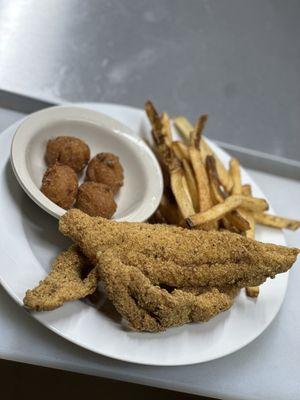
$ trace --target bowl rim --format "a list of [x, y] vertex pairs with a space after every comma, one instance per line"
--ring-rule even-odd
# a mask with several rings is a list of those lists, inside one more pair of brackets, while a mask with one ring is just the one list
[[18, 182], [27, 195], [40, 207], [54, 217], [59, 219], [67, 210], [60, 207], [50, 200], [42, 193], [33, 180], [27, 167], [26, 156], [26, 151], [20, 151], [20, 149], [25, 149], [33, 138], [37, 135], [37, 130], [42, 128], [48, 123], [64, 120], [77, 121], [94, 124], [107, 130], [116, 137], [122, 135], [122, 139], [130, 142], [134, 147], [137, 154], [144, 159], [143, 165], [147, 176], [155, 175], [155, 184], [152, 189], [147, 191], [146, 196], [140, 206], [132, 211], [127, 215], [117, 219], [119, 221], [142, 222], [148, 219], [154, 212], [158, 206], [163, 192], [163, 181], [162, 172], [158, 162], [153, 152], [147, 144], [140, 138], [135, 136], [134, 131], [126, 125], [111, 117], [103, 113], [76, 105], [61, 105], [47, 108], [33, 113], [26, 117], [17, 128], [12, 140], [10, 151], [10, 161], [15, 176]]

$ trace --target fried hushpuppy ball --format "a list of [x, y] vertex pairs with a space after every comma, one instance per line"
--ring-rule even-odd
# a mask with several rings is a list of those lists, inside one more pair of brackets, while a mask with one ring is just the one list
[[53, 139], [49, 140], [47, 144], [46, 155], [46, 160], [48, 165], [50, 166], [58, 162], [59, 163], [73, 168], [75, 172], [79, 172], [85, 167], [89, 160], [90, 156], [90, 150], [87, 144], [81, 140], [81, 139], [69, 136], [60, 136]]
[[91, 159], [88, 165], [86, 173], [85, 181], [92, 181], [106, 184], [106, 185], [110, 186], [115, 194], [123, 184], [124, 178], [123, 172], [123, 168], [117, 156], [111, 153], [99, 153]]
[[72, 168], [66, 165], [55, 164], [52, 166], [48, 167], [43, 177], [41, 191], [45, 195], [52, 201], [59, 206], [65, 209], [71, 208], [76, 198], [78, 189], [78, 179], [76, 174]]
[[78, 190], [78, 194], [76, 206], [82, 211], [91, 216], [100, 216], [106, 218], [111, 218], [115, 212], [117, 207], [114, 199], [114, 195], [112, 189], [107, 185], [102, 183], [94, 182], [85, 182], [80, 186]]

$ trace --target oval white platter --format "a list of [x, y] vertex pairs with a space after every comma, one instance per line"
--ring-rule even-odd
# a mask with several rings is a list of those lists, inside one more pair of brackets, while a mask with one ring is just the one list
[[[120, 360], [148, 365], [167, 366], [184, 365], [209, 361], [229, 354], [247, 345], [263, 332], [272, 321], [278, 312], [284, 298], [288, 280], [288, 274], [281, 274], [273, 280], [268, 280], [261, 288], [261, 292], [257, 300], [247, 298], [242, 290], [232, 308], [206, 323], [200, 324], [192, 324], [170, 329], [165, 332], [156, 334], [134, 332], [127, 330], [106, 301], [99, 310], [82, 301], [71, 302], [54, 311], [41, 313], [31, 313], [33, 317], [53, 331], [70, 341], [94, 352]], [[58, 233], [58, 221], [39, 208], [23, 191], [15, 179], [9, 160], [11, 140], [20, 122], [5, 130], [0, 136], [0, 183], [1, 191], [0, 214], [0, 282], [13, 299], [21, 306], [25, 291], [35, 286], [48, 273], [52, 261], [61, 249], [66, 248], [69, 242]], [[80, 106], [100, 111], [118, 120], [131, 128], [136, 136], [149, 138], [149, 126], [143, 110], [111, 104], [80, 104]], [[257, 229], [256, 237], [259, 241], [286, 244], [282, 232], [264, 227]], [[242, 174], [243, 182], [252, 184], [255, 196], [265, 197], [262, 192], [243, 169]], [[230, 156], [212, 143], [210, 143], [220, 158], [227, 164]]]

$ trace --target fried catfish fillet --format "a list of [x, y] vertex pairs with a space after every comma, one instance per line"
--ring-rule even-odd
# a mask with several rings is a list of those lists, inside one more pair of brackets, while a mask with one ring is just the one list
[[170, 292], [166, 289], [153, 285], [140, 269], [134, 266], [125, 264], [120, 259], [117, 246], [98, 254], [98, 267], [99, 277], [104, 283], [108, 298], [112, 301], [117, 311], [128, 321], [131, 328], [138, 331], [159, 332], [171, 327], [181, 325], [192, 322], [205, 322], [212, 318], [221, 312], [230, 308], [238, 291], [235, 287], [222, 291], [216, 288], [199, 290], [200, 291], [187, 289], [183, 290], [175, 289]]
[[240, 288], [248, 286], [257, 286], [261, 284], [268, 278], [289, 270], [295, 261], [299, 250], [271, 244], [266, 244], [229, 232], [223, 232], [192, 230], [164, 225], [154, 225], [143, 223], [116, 222], [97, 217], [90, 217], [79, 210], [73, 209], [64, 214], [60, 221], [59, 228], [62, 233], [72, 239], [92, 262], [96, 262], [97, 252], [103, 252], [112, 247], [118, 246], [119, 256], [123, 264], [127, 264], [137, 268], [155, 285], [162, 284], [177, 288], [190, 287], [220, 288], [228, 285]]
[[91, 269], [91, 264], [87, 259], [80, 251], [76, 245], [72, 245], [69, 249], [60, 253], [57, 257], [53, 264], [50, 272], [46, 278], [40, 282], [38, 286], [31, 290], [27, 290], [25, 297], [23, 301], [25, 306], [30, 309], [38, 311], [46, 311], [54, 309], [60, 306], [67, 301], [80, 299], [94, 292], [97, 286], [98, 278], [97, 268], [93, 267]]

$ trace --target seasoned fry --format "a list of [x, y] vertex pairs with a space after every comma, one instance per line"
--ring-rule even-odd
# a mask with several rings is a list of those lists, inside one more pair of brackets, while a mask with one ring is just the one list
[[241, 174], [240, 169], [240, 165], [237, 159], [233, 158], [230, 160], [229, 167], [230, 175], [232, 179], [233, 183], [233, 186], [231, 192], [233, 194], [242, 194]]
[[271, 227], [282, 229], [288, 229], [294, 231], [300, 228], [300, 221], [286, 218], [269, 214], [265, 213], [262, 213], [254, 212], [253, 215], [255, 222], [259, 224]]
[[195, 211], [198, 212], [199, 210], [199, 204], [197, 186], [196, 180], [192, 169], [189, 163], [186, 159], [183, 159], [182, 162], [183, 169], [189, 191], [192, 201], [193, 206]]
[[193, 207], [191, 198], [187, 189], [187, 184], [181, 168], [176, 168], [171, 171], [171, 187], [177, 203], [183, 217], [186, 218], [191, 215], [195, 212]]
[[187, 224], [189, 227], [193, 227], [218, 220], [225, 216], [228, 213], [240, 207], [244, 208], [251, 211], [262, 210], [267, 210], [268, 206], [267, 202], [263, 199], [253, 198], [242, 195], [233, 195], [227, 198], [226, 198], [224, 202], [216, 205], [204, 212], [201, 212], [190, 217], [186, 219]]
[[202, 162], [199, 150], [194, 147], [190, 146], [189, 151], [191, 162], [194, 172], [196, 179], [198, 192], [199, 208], [201, 212], [205, 211], [211, 208], [212, 202], [208, 178], [205, 168]]

